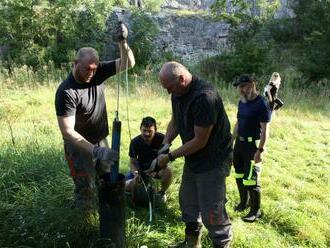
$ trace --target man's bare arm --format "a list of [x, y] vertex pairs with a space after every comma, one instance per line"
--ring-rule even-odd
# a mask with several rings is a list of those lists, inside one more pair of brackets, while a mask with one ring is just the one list
[[74, 130], [75, 122], [75, 116], [57, 116], [58, 124], [64, 140], [68, 141], [84, 151], [88, 153], [92, 154], [93, 149], [94, 145], [89, 142], [82, 136], [77, 132]]
[[116, 71], [117, 73], [130, 68], [133, 68], [135, 64], [135, 58], [133, 53], [128, 44], [126, 40], [122, 40], [124, 41], [119, 42], [120, 55], [121, 57], [117, 59], [116, 60]]

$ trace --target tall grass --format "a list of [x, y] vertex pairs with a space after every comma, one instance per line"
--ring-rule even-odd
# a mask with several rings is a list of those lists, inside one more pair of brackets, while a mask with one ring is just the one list
[[[54, 94], [59, 80], [51, 72], [49, 82], [32, 74], [30, 82], [25, 77], [18, 78], [19, 72], [14, 78], [0, 73], [0, 176], [0, 247], [95, 247], [98, 239], [98, 217], [96, 212], [90, 212], [84, 215], [71, 208], [73, 184], [68, 174], [69, 170], [63, 156], [62, 141], [57, 125], [54, 107]], [[329, 195], [330, 126], [329, 109], [329, 99], [325, 96], [319, 97], [311, 91], [305, 90], [297, 92], [284, 87], [280, 95], [286, 104], [272, 119], [270, 139], [265, 154], [262, 180], [263, 195], [262, 204], [264, 216], [259, 222], [251, 224], [241, 222], [240, 215], [232, 210], [238, 199], [235, 181], [232, 177], [227, 178], [228, 201], [227, 208], [233, 224], [234, 232], [233, 247], [329, 247], [330, 220], [329, 213], [330, 202]], [[133, 209], [127, 205], [127, 239], [128, 247], [138, 247], [145, 244], [149, 247], [162, 248], [184, 237], [184, 224], [179, 220], [178, 191], [182, 169], [182, 160], [178, 160], [172, 165], [174, 172], [174, 182], [170, 188], [168, 206], [157, 208], [154, 212], [154, 220], [148, 232], [148, 212], [144, 209]], [[128, 97], [129, 120], [132, 136], [138, 135], [140, 120], [147, 115], [152, 115], [157, 119], [159, 131], [164, 132], [171, 115], [169, 95], [159, 86], [153, 73], [147, 71], [143, 74], [130, 77], [131, 88]], [[127, 116], [124, 83], [122, 83], [120, 103], [120, 118], [123, 123], [121, 150], [121, 171], [128, 172], [128, 147], [130, 141]], [[219, 91], [224, 101], [232, 126], [236, 118], [237, 94], [232, 87], [219, 87]], [[116, 105], [114, 82], [119, 79], [115, 77], [107, 82], [106, 97], [108, 108], [109, 123], [111, 123]], [[211, 247], [211, 243], [204, 231], [203, 247]], [[180, 146], [180, 141], [176, 140], [174, 147]]]

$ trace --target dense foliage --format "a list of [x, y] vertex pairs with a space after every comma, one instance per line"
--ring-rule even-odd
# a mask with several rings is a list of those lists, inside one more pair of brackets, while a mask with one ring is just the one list
[[299, 70], [305, 73], [307, 81], [319, 81], [325, 78], [330, 79], [330, 69], [329, 71], [330, 60], [330, 1], [328, 0], [311, 1], [305, 0], [300, 0], [296, 5], [292, 5], [297, 16], [292, 20], [290, 28], [296, 35], [293, 41], [288, 38], [288, 42], [292, 42], [296, 43], [297, 54], [299, 54], [299, 60], [297, 60]]
[[9, 69], [12, 64], [27, 65], [36, 68], [48, 63], [50, 61], [54, 61], [55, 65], [59, 67], [62, 64], [70, 61], [75, 50], [82, 46], [92, 46], [97, 49], [101, 49], [105, 41], [105, 21], [113, 5], [122, 3], [125, 1], [107, 1], [103, 0], [97, 1], [87, 1], [77, 0], [73, 1], [55, 0], [7, 0], [0, 3], [0, 38], [0, 46], [8, 47], [8, 52], [5, 57], [5, 64]]
[[[330, 0], [311, 1], [307, 0], [288, 0], [289, 8], [294, 11], [292, 15], [279, 17], [277, 12], [283, 1], [277, 0], [256, 0], [252, 1], [240, 0], [216, 0], [211, 9], [212, 16], [218, 19], [227, 21], [230, 25], [230, 30], [226, 49], [222, 51], [215, 57], [202, 61], [200, 68], [204, 74], [215, 76], [229, 82], [242, 73], [253, 73], [257, 76], [268, 75], [274, 70], [283, 72], [290, 69], [291, 81], [299, 86], [303, 83], [307, 86], [314, 82], [325, 85], [330, 77], [330, 72], [328, 68], [330, 64]], [[103, 53], [109, 46], [109, 36], [106, 29], [107, 19], [115, 6], [128, 7], [128, 1], [122, 0], [75, 1], [55, 0], [5, 0], [0, 2], [0, 52], [2, 66], [8, 69], [10, 74], [16, 67], [27, 66], [37, 71], [48, 65], [57, 69], [66, 68], [71, 60], [75, 51], [81, 46], [92, 46]], [[174, 58], [172, 54], [157, 54], [155, 39], [159, 30], [150, 13], [159, 10], [163, 1], [145, 0], [143, 9], [136, 7], [131, 7], [130, 44], [135, 52], [138, 67], [134, 70], [144, 69], [148, 65], [158, 65], [161, 61]]]
[[152, 19], [150, 15], [145, 12], [141, 11], [133, 12], [131, 21], [132, 37], [131, 47], [134, 52], [136, 61], [137, 68], [144, 68], [149, 64], [157, 60], [156, 56], [154, 52], [156, 48], [156, 45], [154, 41], [156, 36], [159, 31], [159, 27]]
[[233, 1], [217, 0], [212, 7], [212, 13], [214, 17], [224, 20], [231, 24], [229, 39], [229, 49], [215, 58], [203, 61], [202, 68], [206, 74], [217, 68], [218, 75], [227, 81], [233, 80], [235, 76], [243, 72], [248, 73], [255, 73], [258, 77], [265, 74], [269, 75], [273, 70], [283, 71], [289, 68], [297, 72], [295, 81], [308, 85], [312, 82], [317, 82], [330, 78], [330, 71], [327, 69], [330, 64], [330, 49], [328, 45], [330, 41], [330, 2], [326, 0], [314, 1], [303, 0], [293, 1], [289, 1], [289, 6], [293, 11], [294, 15], [275, 18], [277, 9], [280, 5], [280, 1], [267, 1], [263, 0], [251, 1], [237, 0]]
[[[105, 45], [109, 43], [109, 36], [107, 36], [107, 19], [111, 13], [113, 7], [128, 7], [128, 1], [120, 0], [116, 0], [108, 1], [104, 0], [94, 1], [86, 1], [78, 0], [74, 1], [52, 0], [25, 0], [21, 1], [17, 0], [8, 0], [0, 3], [0, 27], [0, 48], [6, 51], [3, 61], [3, 65], [11, 71], [15, 65], [21, 66], [26, 65], [39, 70], [42, 66], [47, 65], [51, 62], [58, 68], [65, 66], [71, 61], [74, 53], [79, 48], [85, 46], [91, 46], [100, 51], [104, 51]], [[133, 35], [129, 38], [136, 55], [137, 61], [141, 68], [151, 62], [155, 46], [153, 42], [154, 38], [158, 31], [158, 28], [146, 11], [154, 11], [159, 10], [162, 1], [144, 1], [143, 11], [136, 7], [131, 6], [132, 14], [131, 18], [132, 25], [131, 30]]]

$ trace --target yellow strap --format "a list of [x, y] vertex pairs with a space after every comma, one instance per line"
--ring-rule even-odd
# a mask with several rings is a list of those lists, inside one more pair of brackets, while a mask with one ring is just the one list
[[244, 177], [244, 173], [234, 173], [234, 178], [235, 178], [239, 179]]
[[258, 183], [254, 180], [249, 179], [251, 180], [247, 180], [243, 179], [243, 185], [248, 186], [252, 186], [257, 184]]

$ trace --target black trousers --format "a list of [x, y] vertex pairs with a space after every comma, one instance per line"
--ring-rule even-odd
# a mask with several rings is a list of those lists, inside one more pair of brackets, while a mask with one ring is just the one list
[[234, 148], [234, 152], [233, 163], [235, 171], [235, 179], [243, 179], [243, 185], [251, 189], [256, 188], [260, 189], [260, 181], [261, 165], [260, 163], [256, 164], [254, 162], [254, 155], [257, 150], [257, 146], [258, 140], [248, 139], [242, 141], [237, 137]]

